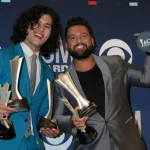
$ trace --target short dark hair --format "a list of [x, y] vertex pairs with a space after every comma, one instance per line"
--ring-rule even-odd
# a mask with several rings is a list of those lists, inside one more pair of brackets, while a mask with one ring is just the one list
[[51, 8], [43, 5], [35, 5], [30, 8], [23, 11], [20, 16], [16, 19], [16, 22], [13, 27], [13, 33], [11, 37], [11, 40], [16, 44], [20, 42], [24, 41], [27, 35], [27, 30], [29, 25], [31, 25], [31, 27], [38, 22], [42, 15], [46, 14], [51, 16], [52, 18], [52, 25], [51, 34], [47, 41], [41, 46], [40, 50], [40, 54], [44, 56], [45, 56], [51, 53], [56, 51], [59, 48], [60, 44], [61, 27], [59, 15]]
[[94, 37], [94, 33], [92, 28], [86, 19], [85, 19], [81, 17], [75, 17], [73, 18], [72, 18], [67, 21], [67, 25], [65, 29], [65, 39], [67, 39], [67, 32], [69, 28], [76, 25], [80, 25], [85, 26], [88, 30], [91, 36], [94, 38], [94, 42], [96, 45], [95, 41], [96, 42]]

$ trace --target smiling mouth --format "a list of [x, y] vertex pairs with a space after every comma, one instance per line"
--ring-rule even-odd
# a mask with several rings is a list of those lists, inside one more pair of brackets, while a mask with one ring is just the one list
[[33, 35], [40, 38], [43, 38], [43, 35], [36, 33]]
[[81, 50], [86, 48], [87, 46], [84, 44], [77, 44], [79, 45], [75, 45], [74, 48], [74, 49]]

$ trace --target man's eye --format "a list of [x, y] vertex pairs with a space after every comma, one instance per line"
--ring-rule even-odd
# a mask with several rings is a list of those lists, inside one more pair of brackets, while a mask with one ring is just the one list
[[76, 38], [74, 37], [70, 37], [71, 40]]
[[87, 35], [83, 34], [82, 37], [87, 37]]
[[50, 26], [46, 26], [46, 28], [50, 29]]

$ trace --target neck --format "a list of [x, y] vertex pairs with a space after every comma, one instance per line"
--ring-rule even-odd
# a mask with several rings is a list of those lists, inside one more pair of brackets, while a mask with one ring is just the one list
[[73, 63], [76, 70], [80, 72], [84, 72], [90, 70], [94, 67], [96, 63], [94, 58], [92, 54], [87, 58], [79, 60], [77, 59], [73, 59]]
[[37, 47], [31, 44], [30, 44], [26, 41], [23, 42], [31, 49], [33, 53], [36, 53], [40, 51], [40, 47]]

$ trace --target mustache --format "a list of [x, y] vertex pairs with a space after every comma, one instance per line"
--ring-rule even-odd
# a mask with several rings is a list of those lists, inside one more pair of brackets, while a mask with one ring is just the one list
[[85, 46], [87, 49], [87, 45], [84, 43], [80, 43], [76, 44], [73, 48], [74, 49], [79, 46], [82, 45], [80, 46]]

